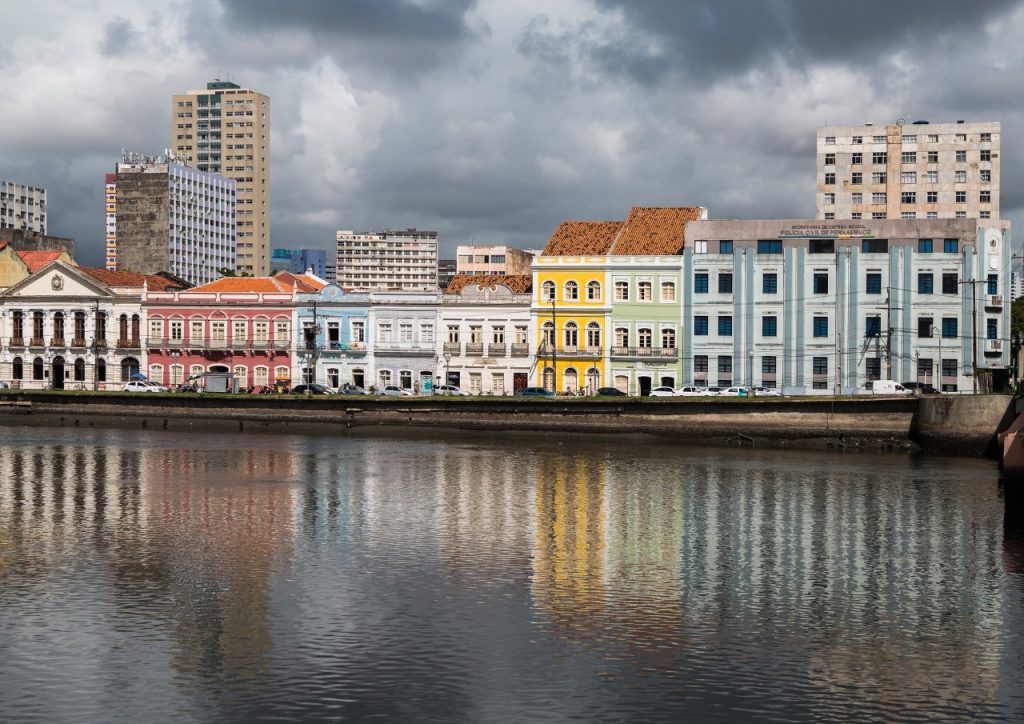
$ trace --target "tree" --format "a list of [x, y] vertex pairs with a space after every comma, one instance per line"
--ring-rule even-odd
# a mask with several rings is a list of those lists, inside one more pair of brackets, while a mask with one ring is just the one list
[[1011, 312], [1011, 340], [1015, 340], [1024, 335], [1024, 296], [1013, 301]]

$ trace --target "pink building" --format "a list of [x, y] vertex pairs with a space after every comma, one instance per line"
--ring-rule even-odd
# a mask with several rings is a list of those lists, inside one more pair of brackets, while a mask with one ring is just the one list
[[315, 277], [281, 272], [273, 277], [224, 278], [189, 290], [147, 293], [144, 299], [147, 323], [148, 378], [153, 381], [169, 385], [180, 385], [192, 376], [206, 372], [233, 372], [240, 388], [272, 384], [276, 381], [292, 382], [297, 338], [295, 327], [296, 294], [319, 291], [326, 283]]

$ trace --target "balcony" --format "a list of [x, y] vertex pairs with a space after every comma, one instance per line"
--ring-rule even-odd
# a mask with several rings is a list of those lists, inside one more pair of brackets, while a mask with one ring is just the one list
[[162, 347], [164, 342], [163, 338], [159, 337], [148, 337], [146, 341], [146, 345], [147, 349], [156, 350]]
[[1003, 306], [1003, 299], [1002, 295], [985, 295], [985, 307], [989, 309], [994, 309], [1001, 310]]
[[670, 347], [659, 348], [642, 346], [643, 347], [631, 347], [613, 346], [611, 350], [611, 356], [614, 358], [631, 358], [646, 359], [673, 360], [678, 358], [678, 348]]
[[181, 349], [184, 345], [184, 340], [181, 338], [169, 338], [163, 340], [164, 346], [169, 349]]
[[231, 350], [244, 351], [249, 348], [249, 340], [245, 338], [237, 338], [233, 337], [230, 343]]
[[1004, 348], [1003, 340], [999, 339], [985, 339], [984, 352], [987, 354], [1000, 354], [1003, 352]]
[[524, 357], [529, 356], [529, 345], [526, 343], [512, 343], [511, 348], [511, 355], [514, 357]]
[[478, 343], [470, 342], [465, 345], [465, 352], [466, 356], [482, 356], [484, 347], [483, 343]]
[[29, 346], [35, 348], [41, 348], [45, 347], [45, 341], [43, 337], [32, 337], [29, 342]]
[[126, 349], [141, 350], [142, 347], [140, 338], [133, 338], [129, 339], [125, 338], [119, 338], [116, 343], [116, 349]]
[[25, 347], [25, 345], [23, 337], [9, 337], [9, 346], [12, 347], [21, 348]]
[[415, 355], [433, 355], [436, 350], [436, 346], [434, 342], [412, 341], [382, 341], [374, 343], [374, 349], [375, 353], [401, 353]]
[[83, 349], [87, 347], [87, 343], [85, 339], [80, 337], [72, 338], [71, 347], [77, 349]]
[[457, 342], [445, 342], [443, 346], [443, 350], [444, 354], [455, 355], [461, 355], [461, 343]]
[[251, 349], [254, 351], [266, 351], [270, 345], [270, 341], [266, 339], [256, 339], [251, 341]]
[[288, 351], [291, 346], [290, 341], [286, 339], [278, 339], [276, 340], [271, 340], [269, 344], [271, 349], [278, 351]]
[[50, 348], [62, 348], [66, 346], [64, 337], [53, 337], [50, 341]]
[[507, 346], [502, 343], [495, 343], [487, 345], [487, 357], [502, 357], [506, 356], [507, 350]]

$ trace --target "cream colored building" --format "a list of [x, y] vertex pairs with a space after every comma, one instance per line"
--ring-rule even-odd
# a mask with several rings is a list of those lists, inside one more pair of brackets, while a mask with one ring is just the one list
[[409, 228], [402, 230], [387, 229], [375, 232], [343, 230], [336, 231], [336, 283], [343, 288], [355, 290], [382, 290], [433, 291], [438, 288], [438, 232]]
[[532, 275], [531, 267], [533, 260], [533, 254], [516, 248], [503, 245], [458, 245], [457, 250], [457, 262], [456, 273], [462, 275]]
[[174, 157], [190, 166], [235, 180], [237, 184], [237, 251], [236, 268], [239, 273], [257, 276], [269, 275], [270, 243], [270, 105], [268, 96], [232, 83], [217, 80], [207, 84], [206, 89], [190, 91], [172, 98], [172, 149]]
[[35, 187], [14, 182], [0, 180], [0, 228], [18, 229], [35, 232], [46, 235], [46, 189]]
[[819, 128], [817, 132], [816, 198], [818, 219], [934, 219], [965, 218], [999, 220], [1000, 158], [1001, 127], [999, 122], [956, 123], [900, 122], [890, 125], [870, 125]]

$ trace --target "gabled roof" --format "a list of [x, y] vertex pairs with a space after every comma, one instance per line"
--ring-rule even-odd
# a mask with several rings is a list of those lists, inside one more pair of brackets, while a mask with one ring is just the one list
[[623, 224], [619, 221], [563, 221], [556, 230], [542, 252], [542, 256], [590, 256], [607, 254]]
[[633, 207], [630, 212], [608, 254], [619, 256], [654, 256], [679, 254], [685, 246], [685, 223], [700, 219], [702, 211], [701, 207]]
[[293, 280], [299, 291], [304, 292], [319, 291], [325, 287], [327, 282], [311, 274], [297, 274], [286, 271], [280, 271], [275, 274], [273, 278], [284, 281]]
[[141, 287], [146, 286], [149, 291], [162, 291], [178, 289], [179, 287], [171, 281], [162, 276], [121, 271], [112, 271], [100, 268], [78, 267], [81, 271], [111, 287]]
[[50, 251], [16, 251], [17, 254], [29, 269], [31, 274], [41, 269], [50, 263], [60, 258], [66, 253], [62, 250]]
[[452, 278], [445, 293], [454, 294], [461, 293], [465, 287], [475, 284], [488, 286], [497, 284], [507, 286], [514, 294], [522, 294], [532, 291], [532, 275], [487, 275], [479, 274], [475, 275], [463, 274], [457, 274]]
[[223, 277], [223, 278], [189, 289], [186, 293], [195, 292], [248, 292], [271, 293], [292, 293], [294, 284], [272, 277]]

